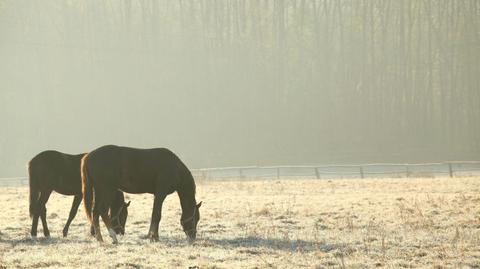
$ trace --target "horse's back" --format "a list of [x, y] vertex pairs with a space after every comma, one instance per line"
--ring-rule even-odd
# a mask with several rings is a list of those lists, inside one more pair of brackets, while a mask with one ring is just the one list
[[151, 193], [155, 192], [160, 188], [169, 193], [174, 191], [176, 182], [178, 179], [177, 175], [180, 159], [172, 152], [168, 149], [162, 148], [143, 149], [108, 145], [99, 148], [89, 153], [86, 159], [86, 164], [88, 172], [103, 182], [96, 184], [109, 185], [130, 193]]
[[38, 154], [29, 161], [29, 168], [30, 180], [34, 180], [41, 181], [41, 186], [47, 188], [51, 188], [56, 191], [63, 194], [70, 195], [81, 193], [80, 162], [81, 158], [84, 154], [73, 155], [67, 154], [53, 150], [47, 150]]
[[158, 148], [144, 149], [109, 145], [98, 148], [88, 154], [88, 163], [93, 165], [102, 166], [106, 165], [111, 167], [118, 168], [113, 166], [122, 166], [126, 165], [128, 167], [141, 170], [147, 169], [148, 170], [160, 166], [162, 167], [169, 166], [174, 163], [180, 161], [178, 157], [171, 151], [165, 148]]

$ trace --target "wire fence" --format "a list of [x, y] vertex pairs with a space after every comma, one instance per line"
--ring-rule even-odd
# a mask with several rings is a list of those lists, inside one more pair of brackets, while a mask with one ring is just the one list
[[[246, 166], [192, 169], [192, 173], [196, 179], [209, 180], [249, 179], [259, 179], [306, 178], [327, 179], [350, 178], [400, 177], [451, 177], [480, 176], [480, 161], [451, 161], [453, 162], [407, 164], [384, 163], [343, 165], [307, 165], [285, 166]], [[0, 186], [28, 186], [28, 177], [8, 177], [6, 178], [0, 178]]]

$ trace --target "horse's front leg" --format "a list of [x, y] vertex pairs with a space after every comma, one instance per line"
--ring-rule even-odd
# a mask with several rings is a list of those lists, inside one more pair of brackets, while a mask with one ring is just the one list
[[77, 213], [78, 209], [79, 206], [82, 200], [82, 195], [75, 195], [72, 205], [67, 222], [63, 230], [63, 236], [65, 237], [67, 236], [69, 227], [72, 221], [75, 217]]
[[148, 236], [152, 242], [154, 241], [158, 241], [159, 239], [158, 231], [159, 227], [159, 223], [161, 219], [161, 212], [163, 203], [166, 196], [165, 194], [157, 194], [159, 193], [155, 194], [154, 203], [152, 212], [151, 223], [149, 231]]

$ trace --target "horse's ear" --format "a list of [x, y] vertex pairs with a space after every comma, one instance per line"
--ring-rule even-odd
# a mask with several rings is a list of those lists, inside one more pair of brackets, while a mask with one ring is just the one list
[[201, 207], [199, 206], [201, 206], [203, 201], [199, 202], [201, 203], [198, 203], [196, 207], [199, 208]]
[[131, 201], [130, 201], [124, 205], [126, 206], [124, 207], [128, 207], [130, 205]]

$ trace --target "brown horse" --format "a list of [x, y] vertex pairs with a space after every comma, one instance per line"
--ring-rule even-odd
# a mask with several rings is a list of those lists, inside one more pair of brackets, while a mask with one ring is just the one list
[[[55, 151], [44, 151], [35, 156], [28, 165], [30, 192], [30, 204], [29, 209], [32, 220], [31, 236], [35, 238], [37, 234], [38, 218], [41, 217], [45, 237], [51, 236], [46, 221], [46, 204], [53, 190], [64, 195], [74, 195], [74, 198], [68, 219], [63, 231], [63, 236], [66, 237], [68, 232], [69, 227], [77, 212], [82, 199], [82, 189], [80, 171], [81, 158], [86, 154], [71, 155]], [[115, 232], [123, 234], [128, 212], [127, 208], [129, 204], [124, 202], [124, 197], [122, 192], [116, 191], [114, 195], [114, 201], [110, 208], [110, 213], [112, 217], [116, 222]], [[93, 232], [93, 226], [90, 231]]]
[[182, 210], [181, 225], [190, 242], [196, 238], [196, 228], [200, 217], [199, 208], [202, 203], [196, 204], [195, 195], [195, 182], [189, 170], [179, 158], [169, 150], [164, 148], [148, 149], [137, 149], [110, 145], [98, 148], [87, 155], [83, 158], [81, 168], [83, 187], [84, 203], [87, 215], [95, 230], [95, 234], [98, 241], [103, 241], [99, 226], [99, 216], [101, 216], [114, 243], [118, 243], [115, 234], [112, 230], [111, 220], [106, 212], [113, 200], [114, 192], [118, 190], [132, 194], [149, 193], [154, 194], [154, 202], [148, 236], [152, 241], [159, 241], [158, 230], [161, 217], [162, 204], [166, 196], [176, 191], [179, 196]]

